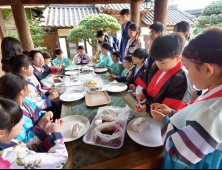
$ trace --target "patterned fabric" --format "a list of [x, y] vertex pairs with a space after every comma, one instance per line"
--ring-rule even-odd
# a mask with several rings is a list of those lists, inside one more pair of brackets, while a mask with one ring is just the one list
[[73, 61], [73, 65], [80, 65], [89, 63], [90, 59], [91, 59], [88, 55], [84, 53], [84, 54], [82, 57], [81, 54], [78, 54], [74, 56]]
[[122, 72], [124, 68], [122, 63], [119, 61], [116, 63], [113, 62], [110, 68], [111, 70], [108, 72], [111, 74], [117, 75], [121, 75]]
[[98, 65], [97, 66], [98, 68], [107, 66], [108, 67], [110, 68], [113, 63], [113, 61], [112, 60], [109, 52], [107, 52], [107, 53], [103, 55], [101, 53], [100, 58], [100, 60]]
[[126, 53], [124, 54], [129, 55], [133, 55], [133, 52], [137, 49], [141, 47], [141, 39], [138, 37], [137, 41], [136, 39], [132, 39], [128, 40], [128, 42], [126, 48]]
[[[46, 135], [43, 130], [41, 133], [29, 140], [26, 144], [18, 140], [13, 139], [10, 144], [0, 143], [0, 169], [4, 169], [2, 168], [9, 169], [60, 169], [64, 166], [67, 161], [68, 157], [68, 153], [65, 146], [63, 138], [61, 134], [62, 133], [53, 133], [49, 136]], [[50, 146], [50, 147], [47, 153], [47, 151], [46, 146]], [[42, 142], [43, 140], [46, 141], [44, 145]], [[41, 152], [37, 152], [40, 151], [41, 149]]]
[[[222, 104], [221, 106], [222, 98], [222, 84], [204, 95], [191, 104], [175, 114], [169, 119], [166, 115], [161, 124], [161, 133], [164, 144], [168, 153], [165, 156], [165, 160], [163, 164], [163, 168], [174, 168], [172, 167], [181, 168], [185, 167], [192, 168], [221, 168], [222, 154], [222, 135], [221, 131], [222, 117]], [[169, 160], [169, 156], [173, 160], [171, 165], [165, 161]]]
[[65, 67], [62, 67], [62, 71], [59, 73], [57, 74], [65, 76], [65, 72], [66, 72], [65, 68], [68, 68], [66, 67], [71, 66], [71, 64], [68, 58], [62, 57], [62, 62], [57, 58], [59, 57], [55, 58], [52, 62], [53, 66], [55, 67], [60, 64], [65, 64]]
[[27, 112], [27, 110], [22, 108], [23, 113], [23, 117], [22, 118], [24, 121], [23, 127], [22, 131], [19, 136], [18, 136], [14, 139], [22, 140], [20, 141], [26, 142], [30, 139], [32, 138], [38, 133], [43, 130], [38, 124], [41, 118], [45, 112], [46, 111], [41, 111], [31, 100], [25, 99], [23, 101], [23, 106], [24, 104], [30, 113]]

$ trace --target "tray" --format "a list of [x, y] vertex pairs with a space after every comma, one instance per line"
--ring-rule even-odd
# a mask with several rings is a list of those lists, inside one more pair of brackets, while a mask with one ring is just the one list
[[122, 147], [123, 146], [126, 130], [127, 120], [121, 124], [121, 126], [124, 130], [124, 135], [122, 136], [122, 140], [120, 146], [116, 147], [109, 146], [103, 145], [95, 144], [93, 140], [93, 136], [95, 132], [96, 125], [95, 124], [95, 120], [97, 116], [97, 114], [92, 122], [86, 134], [84, 135], [83, 140], [84, 143], [97, 146], [109, 148], [114, 149], [118, 149]]
[[98, 106], [107, 104], [111, 102], [111, 100], [106, 91], [99, 91], [97, 92], [87, 92], [85, 97], [86, 105], [91, 107], [94, 106]]

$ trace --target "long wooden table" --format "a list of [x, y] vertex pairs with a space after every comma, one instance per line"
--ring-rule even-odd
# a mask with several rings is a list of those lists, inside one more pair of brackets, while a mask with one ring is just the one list
[[[123, 146], [119, 149], [112, 149], [95, 146], [86, 144], [82, 141], [82, 137], [79, 139], [72, 142], [67, 142], [66, 145], [68, 151], [69, 157], [67, 164], [63, 167], [66, 169], [74, 169], [78, 168], [87, 169], [123, 169], [127, 168], [139, 169], [141, 168], [146, 169], [161, 168], [162, 161], [164, 156], [165, 150], [164, 146], [152, 148], [142, 146], [136, 143], [130, 138], [126, 132], [125, 138]], [[62, 117], [73, 115], [82, 115], [88, 118], [91, 123], [96, 114], [99, 107], [87, 107], [85, 103], [85, 99], [81, 99], [81, 100], [73, 102], [63, 102]], [[131, 108], [130, 115], [130, 119], [140, 116], [135, 112], [134, 107], [137, 103], [126, 91], [121, 93], [108, 93], [111, 99], [111, 103], [107, 105], [123, 107], [127, 105]], [[108, 79], [107, 74], [100, 74], [99, 76], [103, 81], [103, 85], [110, 83]], [[142, 116], [149, 116], [146, 112]]]

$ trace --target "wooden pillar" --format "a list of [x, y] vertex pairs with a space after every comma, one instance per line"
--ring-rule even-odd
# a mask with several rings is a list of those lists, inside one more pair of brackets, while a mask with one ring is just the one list
[[154, 22], [158, 22], [157, 21], [163, 24], [164, 25], [164, 29], [166, 30], [167, 24], [168, 8], [168, 0], [155, 0], [154, 13]]
[[6, 29], [4, 20], [1, 10], [0, 11], [0, 36], [2, 40], [3, 38], [8, 36], [8, 34], [7, 29]]
[[17, 29], [17, 31], [19, 35], [20, 41], [24, 50], [30, 51], [34, 49], [34, 48], [31, 35], [29, 28], [29, 27], [25, 10], [23, 4], [22, 5], [21, 0], [10, 0], [11, 2], [11, 7], [13, 15]]
[[139, 0], [131, 0], [130, 6], [131, 12], [130, 11], [131, 15], [130, 13], [131, 19], [131, 21], [139, 26], [140, 24], [140, 7], [141, 1]]

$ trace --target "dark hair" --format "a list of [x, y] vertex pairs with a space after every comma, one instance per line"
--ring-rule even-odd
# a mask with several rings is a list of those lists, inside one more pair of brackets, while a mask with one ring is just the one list
[[21, 75], [13, 74], [10, 73], [5, 75], [0, 78], [0, 95], [5, 97], [6, 98], [13, 100], [17, 97], [16, 96], [20, 93], [20, 91], [25, 89], [25, 85], [26, 86], [28, 85], [27, 80], [24, 79]]
[[120, 15], [130, 15], [130, 13], [129, 9], [122, 9], [120, 13]]
[[126, 60], [130, 62], [131, 63], [133, 63], [133, 56], [131, 55], [126, 55], [124, 58], [124, 60]]
[[19, 105], [15, 102], [14, 101], [2, 98], [0, 98], [0, 130], [7, 130], [8, 133], [11, 132], [12, 129], [15, 125], [19, 123], [22, 118], [23, 114], [23, 113]]
[[29, 52], [29, 56], [34, 62], [34, 56], [37, 54], [35, 53], [39, 53], [43, 55], [41, 51], [37, 50], [32, 50]]
[[29, 51], [23, 50], [23, 52], [22, 53], [27, 56], [29, 56]]
[[111, 49], [110, 48], [110, 44], [106, 42], [105, 42], [103, 43], [102, 43], [101, 47], [106, 49], [107, 50]]
[[153, 60], [157, 60], [161, 61], [161, 60], [169, 58], [173, 59], [179, 55], [181, 55], [183, 51], [186, 41], [185, 39], [181, 34], [177, 33], [172, 33], [168, 34], [162, 34], [155, 39], [151, 47], [151, 57]]
[[62, 54], [63, 52], [60, 48], [56, 48], [55, 50], [55, 54], [58, 55]]
[[[1, 46], [2, 58], [10, 56], [14, 56], [17, 55], [22, 54], [22, 46], [19, 40], [16, 39], [12, 37], [5, 37], [2, 41]], [[2, 66], [2, 70], [5, 72], [10, 72], [10, 69], [8, 65], [7, 64], [3, 64]]]
[[140, 59], [144, 59], [143, 63], [145, 61], [148, 56], [148, 54], [147, 50], [142, 48], [139, 48], [135, 50], [133, 54], [133, 57], [135, 57]]
[[79, 47], [78, 45], [78, 50], [83, 49], [84, 50], [85, 49], [84, 46], [80, 45]]
[[121, 52], [117, 51], [113, 52], [112, 51], [112, 55], [114, 55], [119, 58], [121, 57]]
[[26, 56], [26, 55], [20, 54], [22, 55], [18, 55], [13, 57], [8, 56], [10, 57], [6, 57], [2, 59], [2, 63], [5, 63], [9, 65], [10, 67], [10, 71], [15, 74], [19, 74], [20, 72], [21, 67], [23, 67], [28, 68], [30, 64], [31, 66], [32, 64], [32, 59]]
[[50, 59], [51, 58], [50, 54], [46, 51], [42, 51], [43, 58], [46, 59]]
[[195, 38], [191, 40], [187, 46], [185, 48], [182, 54], [183, 56], [184, 57], [190, 60], [196, 64], [197, 66], [206, 63], [214, 63], [222, 67], [222, 28], [209, 28], [196, 36]]
[[177, 29], [179, 32], [183, 32], [183, 33], [187, 32], [187, 35], [185, 37], [188, 42], [190, 39], [190, 24], [189, 23], [185, 21], [182, 21], [178, 23], [174, 26], [174, 30], [175, 29], [177, 25]]
[[100, 30], [98, 31], [97, 32], [97, 38], [99, 38], [103, 36], [104, 35], [105, 35], [103, 31], [104, 30]]
[[156, 33], [160, 32], [163, 33], [164, 29], [164, 28], [163, 24], [159, 22], [155, 22], [154, 24], [150, 25], [149, 29], [151, 29], [155, 31], [156, 31]]

